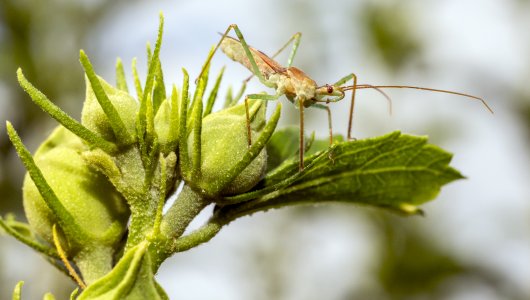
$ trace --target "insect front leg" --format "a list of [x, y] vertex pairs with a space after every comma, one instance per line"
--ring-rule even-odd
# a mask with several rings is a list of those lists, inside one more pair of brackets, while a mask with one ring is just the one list
[[248, 146], [250, 147], [252, 143], [251, 136], [251, 124], [249, 107], [249, 103], [248, 103], [250, 99], [258, 100], [271, 101], [277, 100], [281, 95], [277, 94], [273, 95], [265, 94], [250, 94], [245, 97], [245, 108], [246, 116], [247, 136]]
[[357, 76], [353, 73], [350, 74], [342, 78], [333, 85], [336, 86], [340, 86], [344, 84], [348, 81], [353, 79], [353, 84], [350, 109], [349, 114], [348, 129], [348, 133], [347, 137], [349, 141], [350, 140], [354, 139], [351, 135], [353, 118], [355, 99], [356, 90], [357, 86]]

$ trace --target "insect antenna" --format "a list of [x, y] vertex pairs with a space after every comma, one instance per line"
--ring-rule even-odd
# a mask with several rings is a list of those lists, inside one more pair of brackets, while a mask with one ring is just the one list
[[[360, 85], [356, 85], [356, 89], [371, 88], [375, 90], [381, 94], [388, 102], [389, 112], [390, 115], [392, 115], [393, 111], [393, 106], [391, 97], [380, 88], [380, 87], [368, 84], [358, 84]], [[351, 87], [347, 86], [349, 87], [344, 87], [343, 90], [348, 90], [353, 89], [351, 85]]]
[[347, 90], [360, 89], [370, 88], [377, 89], [388, 89], [392, 88], [397, 89], [413, 89], [427, 91], [442, 93], [451, 94], [465, 97], [481, 101], [488, 111], [493, 114], [494, 112], [484, 99], [480, 97], [468, 94], [453, 91], [438, 89], [422, 87], [414, 86], [390, 85], [372, 85], [362, 84], [364, 85], [349, 86], [341, 88], [345, 91]]

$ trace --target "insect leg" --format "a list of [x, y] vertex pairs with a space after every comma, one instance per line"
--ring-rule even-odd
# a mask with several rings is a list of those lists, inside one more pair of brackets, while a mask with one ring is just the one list
[[355, 99], [356, 90], [357, 86], [357, 76], [353, 73], [352, 73], [348, 75], [339, 80], [335, 85], [341, 85], [348, 81], [348, 80], [353, 79], [351, 102], [349, 114], [348, 129], [348, 134], [347, 136], [348, 140], [354, 139], [351, 135], [353, 118]]
[[333, 84], [335, 86], [340, 86], [344, 84], [348, 81], [355, 77], [355, 75], [354, 73], [350, 73]]
[[274, 58], [279, 54], [293, 41], [293, 45], [287, 62], [287, 67], [291, 67], [293, 61], [300, 43], [301, 35], [303, 35], [299, 32], [297, 32], [278, 50], [274, 53], [271, 58]]
[[[297, 32], [278, 50], [270, 57], [274, 59], [277, 55], [278, 55], [284, 50], [285, 50], [290, 43], [294, 41], [293, 46], [287, 62], [287, 67], [291, 66], [295, 56], [300, 43], [301, 35], [303, 35], [299, 32]], [[250, 76], [243, 81], [247, 82], [250, 81], [254, 75]]]
[[300, 134], [299, 141], [299, 169], [300, 173], [304, 168], [304, 139], [304, 103], [303, 98], [299, 98], [298, 105], [299, 105], [300, 117], [299, 121], [300, 123], [300, 131], [299, 136]]
[[230, 30], [234, 30], [245, 53], [250, 62], [252, 68], [252, 72], [256, 75], [263, 84], [269, 87], [272, 87], [270, 82], [265, 79], [260, 71], [254, 58], [241, 32], [236, 24], [231, 24], [225, 31], [222, 36], [218, 43], [214, 49], [209, 55], [205, 64], [196, 80], [201, 77], [206, 68], [210, 62], [214, 54], [218, 49], [223, 41], [227, 36]]

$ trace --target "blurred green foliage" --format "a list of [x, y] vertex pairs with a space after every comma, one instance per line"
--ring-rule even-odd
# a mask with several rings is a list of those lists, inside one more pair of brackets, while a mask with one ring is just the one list
[[446, 299], [458, 293], [462, 287], [467, 285], [488, 290], [494, 290], [499, 299], [524, 299], [513, 289], [508, 287], [508, 283], [498, 274], [484, 267], [462, 262], [456, 253], [452, 253], [441, 246], [444, 237], [436, 237], [421, 228], [418, 223], [411, 220], [401, 220], [392, 216], [380, 218], [377, 222], [380, 226], [382, 242], [380, 263], [376, 271], [381, 287], [386, 294], [386, 299]]
[[362, 10], [361, 25], [364, 32], [364, 37], [363, 42], [367, 48], [375, 52], [385, 65], [391, 72], [395, 73], [412, 61], [421, 56], [422, 50], [422, 44], [418, 37], [414, 27], [414, 17], [407, 2], [391, 2], [366, 2]]
[[[11, 106], [9, 119], [13, 121], [23, 137], [36, 128], [43, 128], [43, 124], [47, 124], [47, 116], [27, 98], [26, 94], [18, 85], [15, 74], [17, 67], [22, 67], [29, 78], [39, 82], [39, 88], [58, 104], [65, 101], [67, 95], [72, 93], [81, 95], [83, 81], [81, 76], [71, 76], [80, 68], [75, 64], [77, 51], [83, 38], [88, 30], [86, 23], [73, 20], [84, 20], [83, 9], [79, 4], [57, 3], [60, 1], [30, 1], [4, 0], [0, 3], [0, 28], [2, 32], [0, 43], [0, 75], [1, 87], [6, 90], [7, 99], [1, 99]], [[17, 172], [11, 172], [6, 168], [1, 168], [0, 185], [3, 199], [10, 200], [0, 202], [0, 210], [5, 211], [11, 211], [21, 208], [21, 201], [10, 201], [13, 199], [20, 199], [20, 187], [21, 179], [11, 176]], [[0, 138], [0, 165], [4, 166], [8, 164], [7, 160], [12, 157], [13, 149], [7, 138]], [[0, 129], [5, 132], [4, 123]], [[61, 5], [61, 9], [57, 9], [57, 5]], [[52, 71], [54, 76], [49, 76]]]
[[[105, 12], [126, 1], [98, 1], [94, 2], [78, 1], [73, 2], [56, 0], [45, 1], [29, 0], [0, 0], [0, 87], [2, 95], [6, 95], [7, 99], [0, 99], [1, 108], [9, 112], [8, 117], [18, 129], [20, 135], [31, 145], [36, 145], [40, 141], [31, 141], [32, 132], [37, 132], [36, 138], [41, 139], [47, 127], [50, 131], [55, 126], [54, 122], [33, 103], [19, 86], [16, 77], [16, 68], [21, 67], [28, 78], [39, 83], [39, 87], [49, 98], [68, 112], [78, 116], [84, 95], [84, 80], [78, 60], [78, 52], [94, 25], [105, 17]], [[14, 150], [5, 133], [5, 120], [1, 120], [0, 129], [1, 133], [0, 144], [0, 209], [2, 213], [13, 212], [22, 217], [21, 187], [23, 173], [22, 166], [16, 159]], [[72, 288], [68, 279], [51, 268], [44, 270], [33, 270], [38, 277], [42, 271], [46, 273], [47, 281], [50, 285], [46, 287], [46, 291], [52, 290], [59, 299], [66, 299]], [[6, 297], [13, 287], [13, 279], [10, 275], [13, 271], [0, 266], [0, 297]], [[36, 285], [28, 295], [40, 295]], [[21, 168], [19, 173], [11, 168]], [[73, 98], [80, 100], [68, 101]], [[28, 278], [15, 278], [19, 280]]]

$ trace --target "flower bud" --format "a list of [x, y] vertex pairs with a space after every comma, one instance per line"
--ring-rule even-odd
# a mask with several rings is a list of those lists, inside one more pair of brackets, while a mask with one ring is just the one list
[[[211, 183], [216, 182], [219, 178], [227, 175], [227, 171], [237, 164], [247, 152], [249, 147], [247, 133], [247, 124], [244, 103], [230, 109], [224, 110], [209, 115], [203, 118], [201, 140], [201, 187], [207, 186]], [[257, 184], [264, 174], [266, 167], [267, 155], [264, 147], [256, 158], [239, 174], [227, 185], [218, 189], [221, 195], [229, 195], [242, 193], [247, 191]], [[264, 115], [264, 108], [261, 103], [255, 103], [254, 108], [258, 107], [254, 111], [255, 116], [251, 127], [251, 132], [252, 140], [256, 140], [260, 133], [254, 130], [254, 125], [263, 123]], [[191, 135], [188, 144], [190, 148], [193, 135]]]
[[[116, 138], [108, 117], [103, 110], [95, 95], [89, 80], [86, 78], [86, 98], [83, 106], [81, 120], [83, 125], [94, 132], [96, 132], [106, 140], [116, 142]], [[138, 107], [138, 102], [129, 94], [112, 86], [102, 79], [98, 78], [106, 94], [117, 111], [127, 130], [132, 136], [137, 136], [134, 134]]]
[[[47, 182], [63, 205], [76, 222], [87, 234], [93, 240], [83, 241], [76, 240], [76, 244], [91, 243], [98, 241], [106, 245], [115, 245], [120, 241], [125, 230], [129, 214], [128, 208], [123, 198], [105, 176], [91, 169], [82, 157], [81, 152], [88, 149], [82, 140], [63, 127], [59, 125], [38, 149], [34, 156], [34, 160]], [[23, 185], [24, 206], [25, 212], [30, 225], [34, 232], [49, 243], [53, 245], [52, 226], [58, 223], [57, 218], [50, 209], [27, 173]], [[69, 254], [74, 255], [79, 249], [68, 249], [69, 245], [67, 243], [62, 245]], [[71, 239], [76, 237], [67, 237], [67, 241]]]

